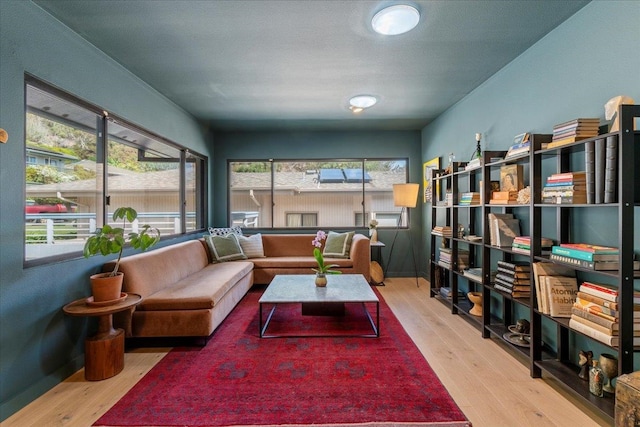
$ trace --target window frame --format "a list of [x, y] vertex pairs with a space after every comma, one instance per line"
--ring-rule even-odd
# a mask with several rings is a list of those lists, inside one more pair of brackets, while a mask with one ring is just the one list
[[[178, 207], [178, 213], [180, 217], [181, 233], [163, 234], [161, 239], [200, 233], [206, 229], [208, 221], [208, 157], [145, 128], [107, 111], [45, 81], [33, 75], [24, 73], [24, 123], [23, 176], [23, 200], [27, 199], [26, 167], [31, 164], [27, 162], [26, 140], [28, 136], [27, 131], [27, 113], [38, 115], [52, 121], [65, 124], [63, 119], [57, 120], [53, 115], [39, 114], [38, 110], [28, 105], [28, 92], [30, 87], [44, 92], [56, 98], [92, 113], [98, 117], [96, 128], [96, 163], [102, 162], [105, 166], [108, 158], [108, 133], [109, 121], [113, 121], [133, 131], [146, 136], [179, 152], [178, 166], [179, 172]], [[187, 232], [187, 196], [186, 169], [187, 158], [191, 158], [194, 163], [198, 165], [195, 169], [195, 186], [196, 196], [195, 207], [195, 228]], [[109, 186], [108, 167], [102, 167], [102, 188], [96, 191], [96, 226], [100, 227], [108, 221], [108, 212]], [[30, 259], [26, 259], [26, 235], [23, 231], [23, 267], [27, 268], [80, 258], [83, 251], [73, 251]], [[76, 128], [82, 129], [82, 124], [78, 123]], [[138, 145], [139, 150], [144, 147]], [[149, 159], [155, 161], [159, 159]]]
[[[363, 173], [367, 173], [366, 166], [366, 162], [404, 162], [405, 166], [405, 183], [410, 183], [410, 159], [407, 157], [382, 157], [378, 158], [300, 158], [290, 159], [286, 158], [258, 159], [227, 159], [227, 201], [227, 224], [232, 224], [232, 188], [230, 183], [232, 182], [232, 165], [238, 163], [266, 163], [270, 164], [270, 189], [271, 205], [270, 210], [271, 224], [267, 226], [261, 220], [259, 227], [250, 229], [257, 231], [276, 231], [309, 230], [326, 227], [327, 226], [297, 227], [274, 227], [275, 204], [275, 194], [277, 190], [275, 183], [276, 169], [274, 165], [278, 163], [296, 163], [300, 162], [313, 163], [326, 163], [333, 162], [337, 163], [358, 162], [362, 164]], [[362, 211], [357, 213], [364, 215], [363, 218], [369, 218], [371, 207], [366, 205], [366, 198], [368, 193], [366, 188], [367, 182], [363, 178], [361, 189], [361, 201]], [[405, 224], [383, 225], [377, 227], [392, 229], [398, 228], [403, 229], [409, 229], [411, 226], [411, 214], [408, 208], [404, 214], [407, 220]], [[330, 227], [337, 229], [349, 229], [360, 228], [364, 229], [368, 228], [368, 224], [358, 225], [351, 225], [345, 224]], [[317, 220], [320, 218], [320, 212], [315, 212]], [[293, 210], [284, 213], [302, 213]], [[392, 214], [395, 212], [389, 212], [385, 211], [384, 214]], [[401, 210], [400, 209], [397, 214], [400, 218]]]

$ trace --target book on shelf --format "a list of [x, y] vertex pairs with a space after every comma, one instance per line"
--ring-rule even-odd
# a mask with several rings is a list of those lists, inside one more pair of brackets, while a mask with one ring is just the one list
[[460, 194], [460, 200], [459, 204], [462, 205], [478, 205], [481, 203], [480, 198], [480, 193], [478, 192], [465, 192]]
[[[570, 318], [595, 330], [597, 330], [605, 334], [613, 336], [619, 336], [619, 323], [613, 323], [613, 325], [609, 327], [608, 326], [604, 326], [596, 322], [594, 322], [586, 318], [573, 314], [572, 314]], [[640, 337], [640, 329], [633, 328], [633, 337]]]
[[546, 182], [549, 183], [559, 182], [578, 183], [582, 183], [586, 182], [586, 171], [573, 171], [571, 172], [565, 172], [555, 173], [546, 178]]
[[469, 161], [465, 167], [465, 171], [476, 169], [482, 166], [483, 164], [482, 158], [477, 157]]
[[517, 164], [511, 164], [507, 165], [500, 166], [500, 191], [518, 191], [524, 188], [523, 165]]
[[497, 281], [498, 280], [515, 285], [525, 286], [529, 286], [530, 282], [529, 277], [517, 277], [514, 275], [508, 274], [498, 270], [498, 271], [495, 277]]
[[615, 203], [617, 200], [617, 163], [618, 141], [617, 135], [610, 135], [606, 137], [605, 150], [606, 157], [605, 158], [604, 196], [603, 201], [605, 203]]
[[527, 141], [527, 142], [515, 144], [510, 147], [507, 152], [504, 158], [505, 159], [507, 159], [519, 156], [530, 152], [530, 148], [531, 146], [529, 141]]
[[475, 281], [482, 282], [483, 278], [482, 273], [482, 268], [475, 267], [471, 267], [463, 270], [463, 276], [470, 278]]
[[[612, 321], [618, 321], [619, 317], [619, 311], [592, 302], [584, 299], [578, 296], [574, 304], [574, 308], [579, 309]], [[635, 321], [640, 321], [640, 308], [635, 304], [632, 316]]]
[[498, 266], [497, 269], [497, 274], [500, 274], [509, 276], [517, 280], [530, 280], [530, 272], [528, 271], [515, 271], [511, 270]]
[[[620, 269], [620, 263], [615, 261], [588, 261], [552, 253], [550, 256], [550, 260], [557, 262], [566, 264], [577, 267], [599, 271], [614, 271]], [[640, 261], [635, 260], [633, 263], [633, 270], [640, 270]]]
[[494, 220], [494, 224], [496, 236], [496, 247], [508, 247], [512, 246], [514, 238], [520, 235], [520, 220], [515, 218], [511, 219], [505, 219], [497, 218]]
[[520, 272], [529, 272], [531, 269], [531, 264], [525, 261], [513, 261], [497, 260], [497, 266], [513, 271]]
[[[579, 317], [588, 320], [593, 323], [600, 325], [607, 328], [613, 332], [618, 331], [620, 326], [618, 317], [614, 317], [613, 319], [605, 317], [577, 307], [574, 305], [572, 308], [572, 316]], [[633, 327], [634, 331], [640, 331], [640, 319], [634, 319], [633, 323]]]
[[598, 204], [604, 203], [605, 168], [606, 148], [606, 138], [599, 138], [595, 140], [594, 152], [595, 158], [594, 168], [595, 186], [595, 203]]
[[589, 141], [585, 143], [585, 165], [586, 181], [587, 203], [590, 204], [595, 204], [595, 141]]
[[[441, 287], [439, 290], [439, 294], [446, 299], [451, 299], [452, 297], [452, 293], [450, 287]], [[458, 299], [464, 299], [464, 295], [462, 292], [458, 291]]]
[[507, 213], [501, 214], [503, 213], [488, 213], [487, 218], [489, 225], [489, 229], [490, 235], [489, 244], [495, 246], [497, 241], [497, 230], [494, 221], [497, 219], [514, 219], [513, 214]]
[[554, 317], [562, 317], [567, 318], [571, 316], [571, 309], [576, 300], [578, 289], [576, 277], [560, 276], [544, 276], [546, 294], [542, 296], [547, 299], [548, 305], [548, 312], [544, 313]]
[[562, 247], [562, 243], [560, 246], [552, 246], [552, 254], [560, 255], [580, 260], [591, 261], [619, 261], [619, 253], [608, 253], [604, 252], [600, 253], [595, 253], [581, 250], [576, 248], [563, 246]]
[[[609, 335], [602, 332], [577, 321], [572, 318], [569, 321], [569, 327], [574, 330], [580, 332], [585, 335], [591, 338], [613, 347], [619, 346], [619, 336]], [[633, 345], [636, 346], [640, 345], [640, 337], [633, 337]]]
[[547, 284], [543, 282], [542, 277], [547, 276], [558, 276], [575, 277], [575, 269], [552, 263], [537, 262], [532, 264], [532, 269], [534, 276], [534, 285], [535, 287], [538, 310], [544, 313], [548, 313], [546, 301], [543, 297], [545, 289], [542, 287]]
[[586, 139], [590, 138], [597, 135], [597, 132], [596, 135], [580, 136], [572, 136], [555, 140], [554, 140], [547, 145], [548, 149], [560, 147], [566, 145]]
[[[608, 301], [619, 303], [620, 292], [618, 288], [613, 286], [597, 283], [585, 281], [580, 285], [580, 291], [591, 295], [596, 296]], [[640, 304], [640, 291], [634, 291], [634, 297], [633, 304]]]
[[584, 195], [572, 196], [553, 196], [543, 197], [541, 201], [544, 204], [586, 204], [586, 192]]
[[574, 128], [580, 126], [585, 126], [589, 125], [592, 126], [599, 127], [600, 119], [598, 118], [576, 118], [554, 125], [553, 128], [554, 132], [563, 130], [569, 128]]
[[597, 254], [619, 254], [619, 249], [615, 247], [597, 245], [575, 242], [577, 243], [561, 243], [559, 246], [567, 248], [571, 248], [586, 252]]
[[[579, 291], [577, 297], [583, 300], [591, 302], [613, 310], [618, 310], [619, 308], [618, 303], [587, 293]], [[637, 309], [640, 310], [640, 304]]]
[[492, 196], [488, 204], [518, 204], [517, 197], [518, 195], [518, 191], [493, 191]]

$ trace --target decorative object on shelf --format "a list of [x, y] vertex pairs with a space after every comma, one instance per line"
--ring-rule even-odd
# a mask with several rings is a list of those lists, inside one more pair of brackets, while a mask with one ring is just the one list
[[156, 244], [160, 239], [160, 231], [146, 224], [138, 226], [138, 232], [130, 232], [125, 237], [125, 228], [127, 221], [132, 224], [137, 220], [137, 211], [130, 207], [120, 207], [113, 212], [113, 222], [122, 221], [122, 227], [112, 227], [107, 224], [96, 230], [95, 234], [88, 238], [83, 249], [83, 254], [85, 258], [99, 254], [106, 256], [110, 254], [119, 254], [112, 272], [92, 275], [90, 278], [94, 303], [109, 301], [117, 303], [122, 293], [123, 274], [118, 272], [120, 262], [125, 244], [129, 242], [133, 248], [144, 251]]
[[517, 199], [517, 203], [520, 204], [528, 204], [530, 203], [531, 191], [530, 186], [526, 186], [526, 187], [518, 191]]
[[603, 391], [610, 393], [615, 393], [615, 388], [612, 383], [613, 378], [617, 377], [618, 371], [618, 361], [616, 357], [610, 354], [604, 353], [599, 356], [599, 364], [601, 369], [606, 376], [606, 382], [603, 387]]
[[619, 106], [622, 105], [634, 104], [634, 100], [630, 97], [621, 95], [612, 98], [604, 105], [605, 113], [605, 119], [608, 120], [613, 120], [608, 132], [615, 132], [619, 131], [619, 119], [618, 114]]
[[370, 220], [369, 227], [369, 231], [370, 241], [373, 242], [377, 242], [378, 240], [378, 236], [377, 231], [378, 221], [374, 218]]
[[[423, 164], [423, 202], [425, 203], [432, 202], [432, 191], [433, 171], [440, 169], [440, 157], [436, 157], [428, 161]], [[440, 184], [438, 180], [436, 183], [436, 195], [440, 196]]]
[[[417, 200], [419, 191], [419, 184], [413, 183], [407, 183], [403, 184], [393, 184], [393, 188], [394, 206], [401, 207], [400, 215], [399, 215], [395, 233], [390, 249], [388, 262], [386, 264], [387, 269], [385, 272], [384, 276], [387, 276], [386, 272], [388, 269], [392, 259], [393, 250], [402, 220], [405, 216], [405, 210], [408, 214], [408, 208], [415, 208], [417, 204]], [[417, 270], [417, 265], [411, 232], [409, 229], [409, 243], [411, 251], [417, 288], [419, 286]], [[438, 163], [439, 165], [439, 158], [437, 158]]]
[[512, 344], [522, 347], [530, 347], [530, 322], [526, 319], [519, 319], [516, 323], [516, 325], [512, 325], [508, 326], [509, 332], [505, 332], [503, 335], [503, 338]]
[[449, 174], [453, 173], [453, 161], [455, 158], [455, 157], [454, 153], [450, 153], [448, 159], [449, 159], [449, 163], [447, 167], [445, 168], [444, 172], [445, 174]]
[[324, 231], [320, 230], [316, 232], [316, 236], [312, 242], [314, 247], [313, 254], [318, 265], [318, 269], [313, 269], [316, 273], [315, 284], [319, 287], [325, 287], [327, 283], [326, 274], [341, 274], [341, 271], [337, 270], [331, 270], [331, 269], [339, 266], [336, 264], [325, 264], [322, 251], [320, 249], [322, 246], [322, 241], [327, 238], [327, 234]]
[[476, 151], [474, 157], [479, 159], [482, 157], [481, 142], [482, 135], [481, 133], [477, 133], [475, 134], [476, 144]]
[[580, 350], [579, 355], [579, 361], [580, 371], [578, 377], [585, 381], [589, 381], [589, 370], [592, 364], [593, 356], [593, 352], [590, 350], [584, 351], [586, 350]]
[[523, 165], [515, 164], [510, 164], [508, 165], [504, 165], [500, 167], [500, 191], [518, 191], [524, 188], [523, 171]]
[[598, 397], [603, 397], [604, 395], [603, 391], [604, 375], [603, 371], [598, 366], [598, 360], [592, 360], [592, 366], [589, 371], [589, 389], [590, 393]]
[[469, 292], [467, 295], [468, 299], [474, 304], [469, 312], [471, 315], [478, 316], [482, 316], [482, 293], [478, 292]]

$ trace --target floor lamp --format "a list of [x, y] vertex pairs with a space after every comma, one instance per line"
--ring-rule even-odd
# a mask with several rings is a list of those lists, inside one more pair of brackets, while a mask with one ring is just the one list
[[[390, 248], [389, 259], [386, 264], [387, 270], [388, 270], [392, 257], [394, 247], [405, 210], [408, 214], [408, 208], [415, 208], [417, 204], [417, 200], [419, 191], [419, 184], [409, 183], [405, 184], [394, 184], [393, 188], [394, 206], [401, 207], [401, 210], [393, 240]], [[419, 287], [417, 268], [413, 243], [410, 230], [409, 232], [409, 237], [416, 280], [416, 285]], [[386, 276], [386, 270], [384, 275]]]

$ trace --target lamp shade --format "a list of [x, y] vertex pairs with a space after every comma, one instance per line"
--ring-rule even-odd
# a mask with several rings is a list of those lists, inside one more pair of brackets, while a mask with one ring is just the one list
[[413, 183], [407, 183], [405, 184], [394, 184], [393, 187], [394, 205], [398, 207], [415, 208], [417, 204], [417, 200], [419, 191], [419, 184]]

